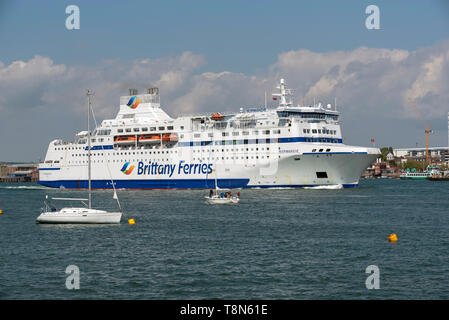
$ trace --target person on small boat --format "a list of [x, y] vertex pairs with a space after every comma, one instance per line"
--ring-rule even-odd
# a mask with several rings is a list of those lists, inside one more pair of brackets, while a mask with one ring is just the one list
[[213, 194], [213, 190], [210, 190], [209, 197], [210, 198], [212, 198]]
[[220, 197], [221, 198], [223, 198], [224, 195], [223, 192], [221, 192]]
[[237, 196], [239, 199], [240, 195], [240, 192], [237, 192]]

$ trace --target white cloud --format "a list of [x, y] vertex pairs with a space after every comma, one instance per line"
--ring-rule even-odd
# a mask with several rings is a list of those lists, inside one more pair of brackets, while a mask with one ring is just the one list
[[[98, 119], [114, 117], [118, 109], [119, 96], [127, 94], [127, 88], [137, 88], [141, 91], [150, 86], [160, 87], [162, 106], [174, 118], [180, 114], [219, 111], [226, 112], [237, 111], [242, 106], [262, 106], [264, 102], [264, 92], [268, 92], [268, 103], [272, 104], [270, 96], [281, 77], [286, 79], [288, 86], [295, 89], [296, 103], [302, 102], [311, 103], [314, 98], [325, 103], [332, 103], [336, 97], [346, 122], [344, 128], [349, 134], [365, 130], [378, 124], [396, 119], [399, 123], [404, 119], [417, 118], [417, 114], [410, 106], [408, 98], [413, 99], [426, 120], [435, 122], [447, 116], [449, 95], [449, 40], [432, 46], [413, 51], [362, 47], [354, 50], [319, 53], [303, 49], [279, 54], [278, 59], [258, 76], [227, 71], [217, 72], [197, 72], [207, 63], [202, 55], [186, 52], [178, 56], [128, 61], [106, 60], [93, 67], [56, 64], [48, 57], [37, 56], [27, 61], [16, 61], [8, 65], [0, 62], [0, 112], [19, 115], [23, 109], [35, 117], [40, 127], [48, 127], [47, 119], [50, 114], [56, 119], [58, 114], [73, 119], [66, 131], [83, 129], [86, 102], [85, 89], [89, 88], [95, 91], [94, 106]], [[369, 119], [369, 124], [364, 128], [360, 128], [360, 119]], [[49, 127], [47, 136], [61, 134]], [[0, 123], [6, 129], [9, 125], [2, 116]], [[387, 128], [391, 136], [399, 128]], [[42, 141], [40, 147], [44, 149], [47, 141]]]
[[53, 61], [49, 57], [36, 56], [25, 63], [25, 61], [15, 61], [7, 66], [0, 62], [0, 111], [15, 110], [20, 110], [24, 108], [32, 109], [44, 103], [43, 98], [46, 90], [59, 81], [63, 75], [67, 72], [67, 67], [63, 65], [54, 65]]

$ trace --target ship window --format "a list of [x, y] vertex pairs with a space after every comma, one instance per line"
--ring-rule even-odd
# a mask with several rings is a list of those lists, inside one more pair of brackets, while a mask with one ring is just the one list
[[142, 130], [142, 132], [147, 132], [148, 130], [148, 128], [147, 127], [143, 127]]
[[175, 128], [173, 126], [169, 126], [168, 125], [167, 130], [172, 130]]
[[273, 130], [273, 134], [280, 134], [280, 130], [278, 128], [277, 130]]
[[326, 149], [326, 152], [330, 152], [331, 149]]
[[270, 130], [265, 130], [264, 133], [266, 134], [270, 134]]
[[328, 178], [327, 172], [316, 172], [317, 179], [318, 178]]
[[156, 131], [156, 127], [150, 127], [150, 131]]
[[233, 134], [231, 135], [235, 136], [239, 136], [239, 132], [237, 131], [238, 132], [233, 132]]
[[139, 132], [141, 130], [138, 128], [133, 128], [134, 133], [135, 132]]
[[157, 129], [161, 130], [165, 130], [165, 127], [160, 127]]
[[242, 135], [249, 135], [249, 132], [247, 131], [242, 131]]
[[180, 126], [180, 129], [183, 130], [184, 128], [184, 126]]
[[125, 131], [127, 132], [131, 132], [131, 128], [126, 128]]
[[117, 130], [119, 133], [123, 133], [123, 129], [119, 129]]

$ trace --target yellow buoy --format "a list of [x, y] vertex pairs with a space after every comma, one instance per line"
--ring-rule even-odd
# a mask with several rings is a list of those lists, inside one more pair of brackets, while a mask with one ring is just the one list
[[4, 213], [3, 212], [0, 208], [0, 214]]
[[135, 224], [135, 220], [131, 218], [131, 219], [128, 220], [128, 222], [130, 225], [134, 225]]
[[390, 234], [388, 238], [389, 242], [394, 242], [398, 241], [397, 235], [393, 233], [394, 234]]

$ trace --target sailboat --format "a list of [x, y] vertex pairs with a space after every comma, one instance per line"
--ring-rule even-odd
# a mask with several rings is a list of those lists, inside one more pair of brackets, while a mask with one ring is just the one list
[[[217, 169], [215, 161], [214, 160], [215, 181], [215, 194], [211, 189], [209, 196], [205, 196], [206, 202], [206, 203], [211, 204], [238, 204], [240, 199], [239, 196], [232, 196], [230, 192], [223, 193], [223, 192], [219, 194], [218, 191], [219, 191], [217, 179]], [[206, 179], [207, 181], [207, 176]]]
[[53, 198], [50, 200], [73, 201], [80, 201], [85, 207], [67, 207], [57, 210], [50, 201], [47, 194], [45, 202], [45, 206], [42, 210], [42, 213], [37, 217], [36, 222], [39, 223], [47, 223], [60, 224], [64, 223], [73, 224], [116, 224], [120, 223], [122, 215], [120, 204], [114, 186], [114, 193], [113, 197], [119, 205], [120, 211], [116, 212], [110, 212], [103, 210], [92, 209], [91, 204], [92, 193], [91, 188], [91, 148], [90, 125], [90, 117], [91, 107], [90, 96], [94, 94], [89, 90], [87, 90], [88, 104], [87, 130], [88, 144], [88, 198]]

